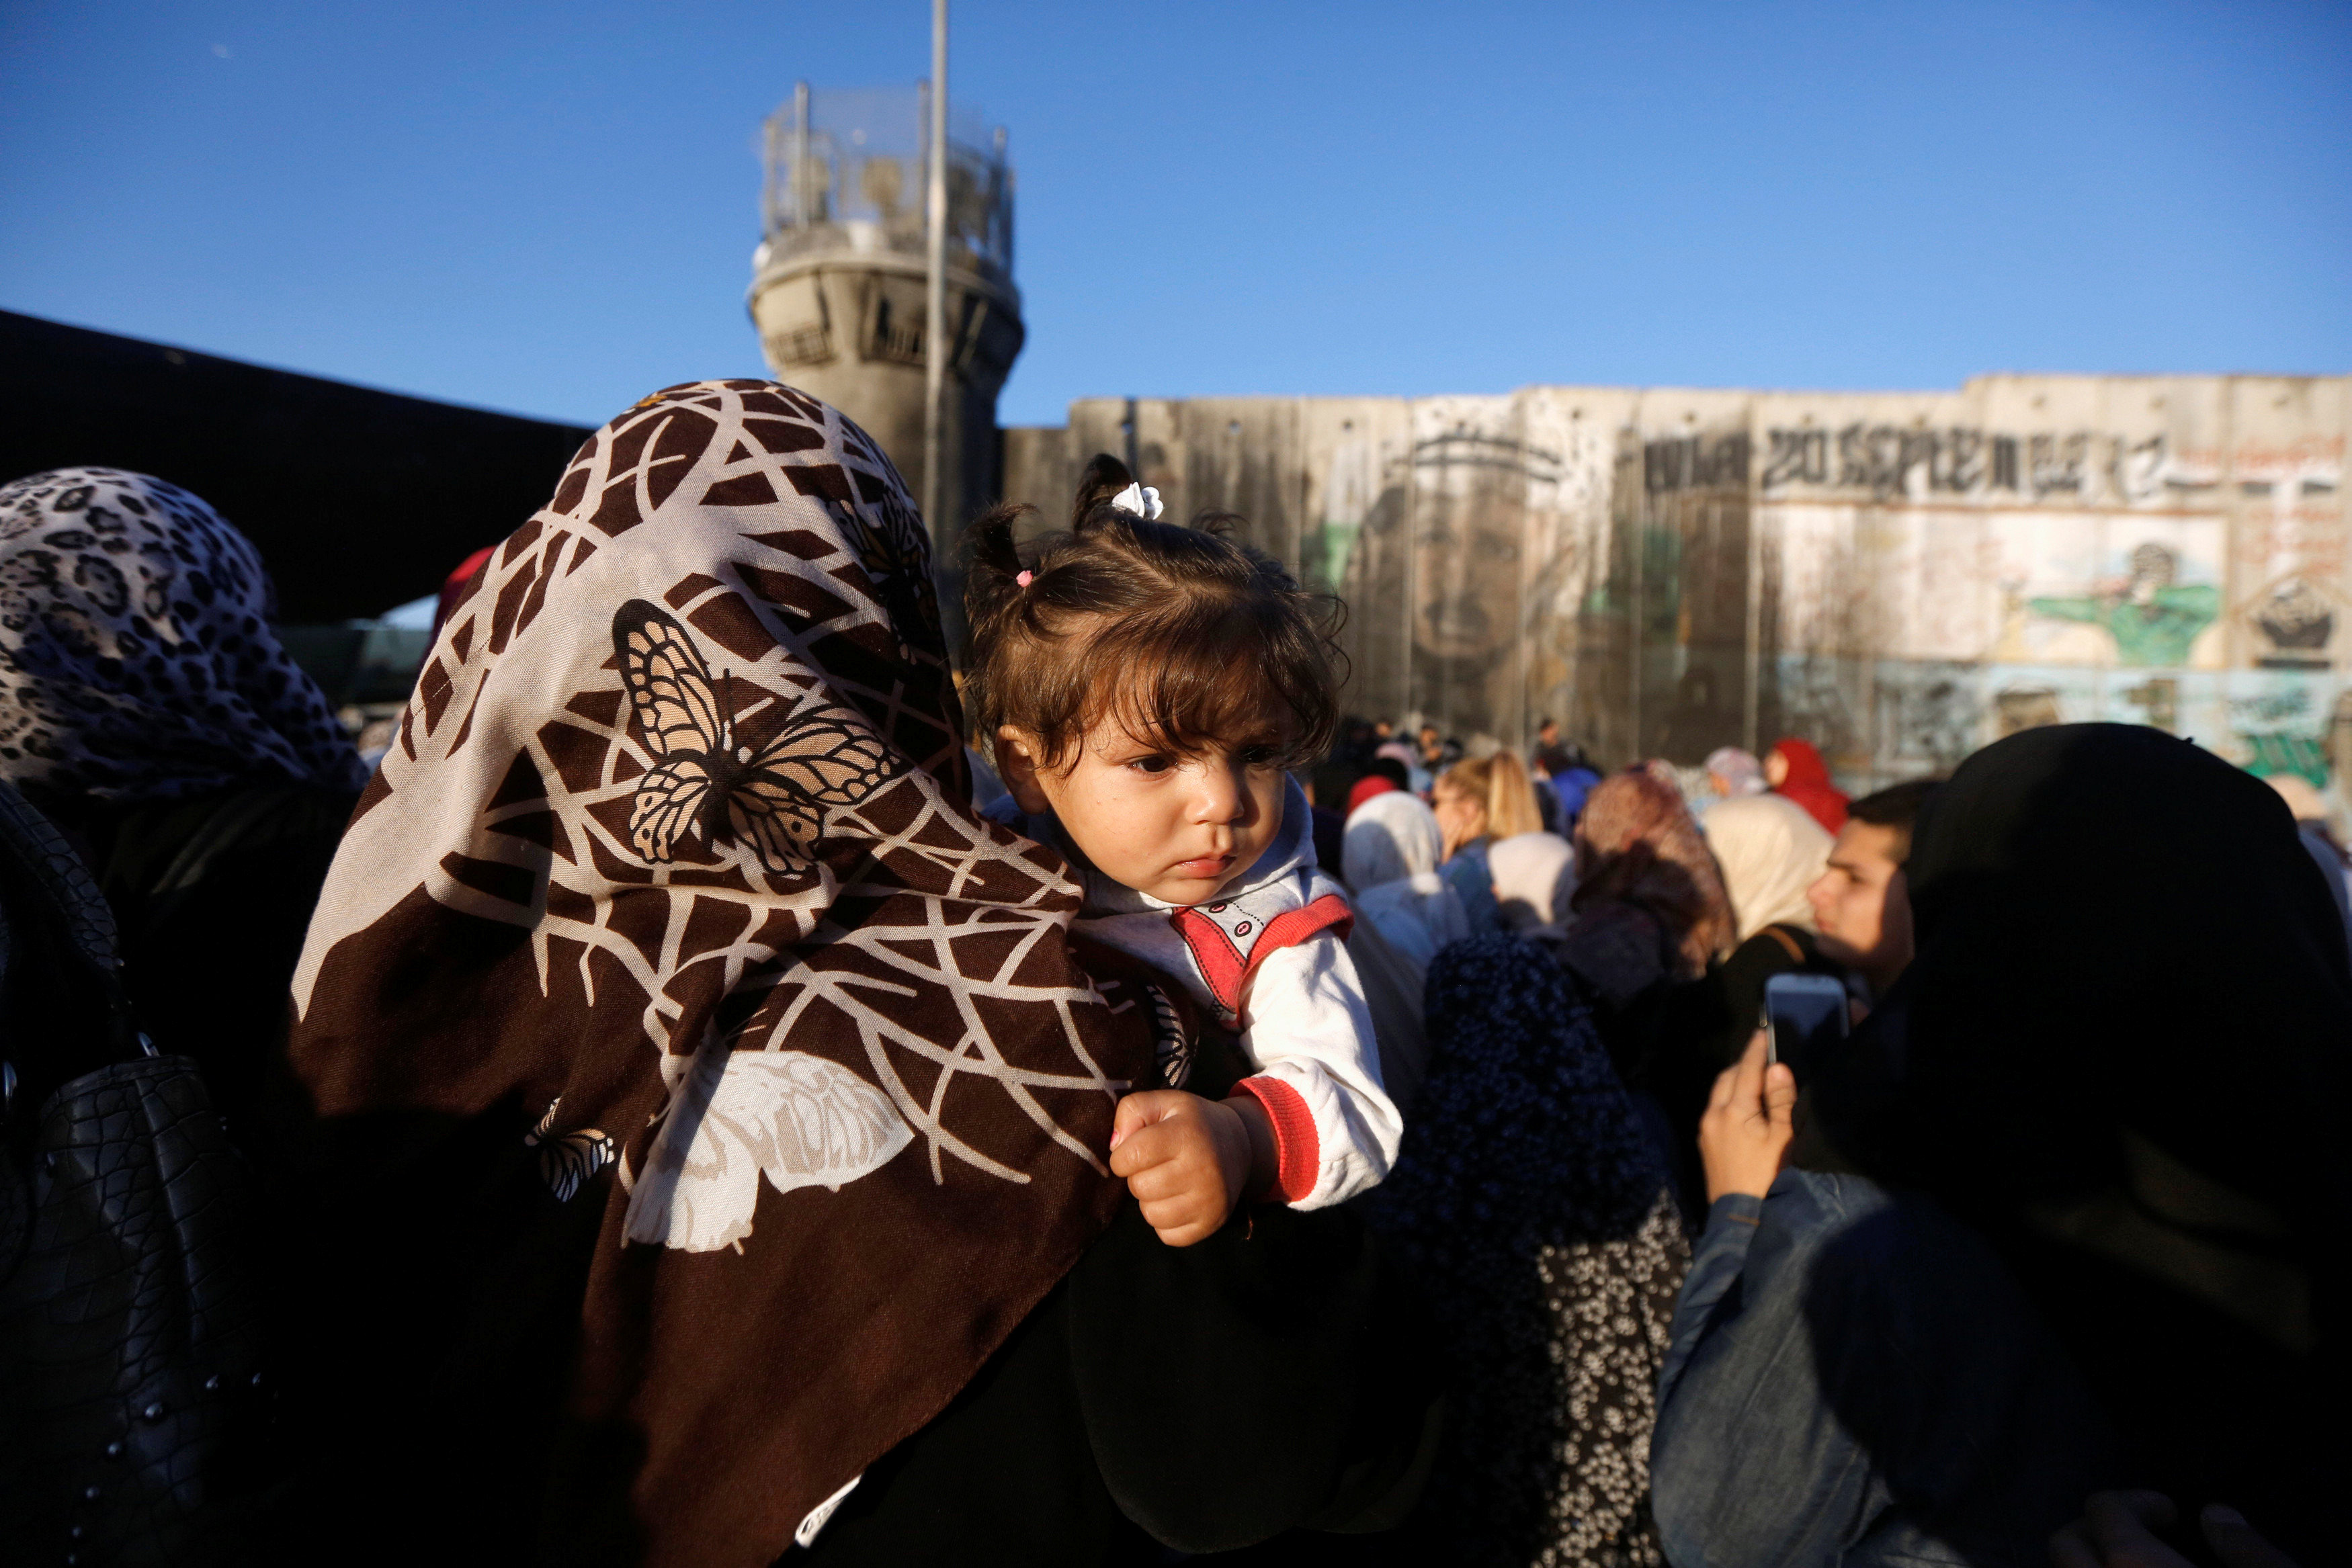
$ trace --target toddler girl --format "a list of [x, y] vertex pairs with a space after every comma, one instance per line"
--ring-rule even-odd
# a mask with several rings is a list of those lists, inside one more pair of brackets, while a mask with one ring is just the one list
[[1274, 561], [1209, 529], [1159, 522], [1157, 493], [1141, 490], [1114, 458], [1097, 456], [1081, 482], [1071, 530], [1016, 549], [1011, 528], [1025, 507], [1002, 507], [979, 520], [967, 596], [971, 633], [968, 695], [1010, 795], [989, 813], [1063, 853], [1085, 893], [1077, 929], [1183, 980], [1197, 1002], [1236, 1029], [1254, 1071], [1220, 1103], [1172, 1089], [1129, 1094], [1118, 1108], [1110, 1161], [1163, 1239], [1182, 1246], [1214, 1233], [1238, 1201], [1263, 1190], [1303, 1209], [1335, 1204], [1380, 1182], [1395, 1156], [1402, 1118], [1384, 1090], [1362, 987], [1343, 945], [1353, 916], [1338, 884], [1317, 869], [1308, 804], [1288, 770], [1327, 749], [1337, 720], [1331, 659], [1312, 599]]

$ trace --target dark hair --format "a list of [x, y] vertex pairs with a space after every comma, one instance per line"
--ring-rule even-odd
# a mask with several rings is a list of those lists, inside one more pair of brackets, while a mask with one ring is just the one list
[[1410, 776], [1404, 763], [1393, 758], [1378, 758], [1371, 760], [1364, 769], [1363, 777], [1377, 776], [1387, 779], [1400, 789], [1410, 789]]
[[1334, 600], [1305, 591], [1276, 560], [1224, 537], [1232, 514], [1204, 514], [1190, 527], [1147, 520], [1108, 504], [1135, 480], [1123, 464], [1104, 454], [1090, 460], [1076, 490], [1070, 528], [1016, 547], [1012, 528], [1034, 507], [1003, 505], [985, 514], [969, 530], [967, 694], [978, 732], [992, 747], [999, 727], [1008, 725], [1037, 737], [1042, 767], [1054, 767], [1095, 722], [1112, 716], [1135, 737], [1184, 755], [1232, 733], [1246, 716], [1286, 709], [1296, 721], [1276, 755], [1283, 768], [1304, 767], [1328, 750], [1338, 725]]
[[1897, 841], [1894, 859], [1898, 865], [1907, 861], [1915, 828], [1925, 808], [1942, 784], [1938, 779], [1912, 779], [1893, 785], [1852, 801], [1848, 807], [1849, 819], [1895, 831]]

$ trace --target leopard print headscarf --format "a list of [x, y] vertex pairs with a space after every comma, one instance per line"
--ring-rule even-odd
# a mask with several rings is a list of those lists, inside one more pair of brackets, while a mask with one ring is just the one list
[[557, 1198], [604, 1207], [585, 1300], [574, 1415], [643, 1434], [631, 1497], [649, 1563], [767, 1564], [813, 1510], [940, 1410], [1107, 1223], [1120, 1196], [1104, 1158], [1116, 1094], [1153, 1071], [1152, 998], [1076, 968], [1066, 941], [1078, 891], [1050, 854], [974, 816], [920, 522], [887, 458], [838, 412], [776, 383], [730, 380], [667, 388], [598, 431], [575, 458], [552, 501], [507, 540], [451, 615], [329, 878], [297, 977], [293, 1061], [327, 1116], [394, 1108], [509, 1116]]
[[132, 803], [181, 799], [259, 779], [357, 789], [364, 770], [317, 686], [281, 647], [271, 629], [273, 590], [254, 545], [192, 493], [147, 476], [99, 466], [49, 470], [0, 486], [0, 778], [37, 791]]

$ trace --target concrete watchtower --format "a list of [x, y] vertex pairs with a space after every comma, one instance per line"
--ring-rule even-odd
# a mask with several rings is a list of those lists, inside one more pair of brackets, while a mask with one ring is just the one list
[[[780, 378], [840, 408], [881, 444], [919, 504], [926, 494], [923, 463], [926, 335], [926, 214], [928, 87], [814, 92], [803, 82], [764, 127], [763, 239], [755, 252], [749, 305], [768, 362]], [[947, 144], [946, 327], [948, 340], [940, 448], [942, 515], [929, 517], [940, 568], [950, 569], [961, 528], [1001, 492], [995, 400], [1024, 339], [1019, 294], [1012, 281], [1013, 183], [1001, 127], [983, 147], [952, 127]], [[960, 608], [951, 598], [942, 607], [956, 624]], [[951, 570], [940, 570], [942, 590], [952, 590]]]

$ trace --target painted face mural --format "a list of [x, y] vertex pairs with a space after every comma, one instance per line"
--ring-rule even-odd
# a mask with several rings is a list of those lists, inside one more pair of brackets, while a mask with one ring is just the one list
[[1417, 541], [1421, 591], [1415, 620], [1416, 644], [1424, 652], [1445, 659], [1482, 659], [1492, 655], [1515, 628], [1519, 548], [1516, 520], [1472, 499], [1467, 504], [1442, 508]]
[[1445, 715], [1449, 730], [1463, 733], [1491, 731], [1519, 705], [1517, 690], [1497, 690], [1498, 681], [1516, 681], [1523, 627], [1525, 495], [1531, 477], [1529, 453], [1517, 441], [1456, 430], [1416, 444], [1413, 469], [1421, 493], [1413, 521], [1411, 588], [1413, 706]]

